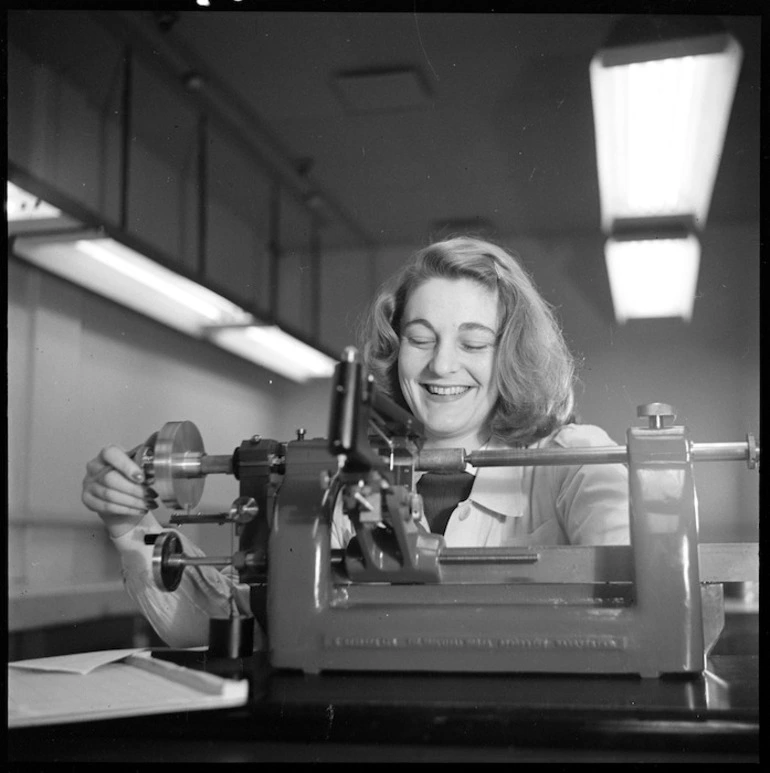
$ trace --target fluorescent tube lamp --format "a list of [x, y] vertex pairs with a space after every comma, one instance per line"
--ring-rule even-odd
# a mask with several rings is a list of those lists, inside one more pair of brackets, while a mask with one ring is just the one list
[[690, 234], [683, 238], [608, 239], [605, 246], [605, 256], [616, 320], [621, 323], [633, 318], [680, 317], [688, 322], [692, 316], [700, 256], [700, 245], [696, 235]]
[[[217, 345], [263, 367], [297, 381], [332, 375], [336, 362], [275, 327], [243, 327], [260, 324], [254, 315], [209, 289], [157, 263], [114, 239], [82, 232], [78, 235], [39, 235], [17, 236], [13, 243], [13, 253], [35, 265], [192, 337], [209, 339]], [[220, 328], [214, 335], [209, 331]]]
[[612, 232], [614, 221], [655, 216], [688, 218], [697, 229], [704, 228], [742, 59], [740, 43], [724, 31], [708, 31], [693, 35], [684, 34], [681, 17], [670, 37], [665, 36], [664, 26], [640, 42], [633, 42], [633, 34], [627, 28], [618, 45], [609, 44], [595, 55], [589, 68], [593, 103], [602, 225], [606, 233]]
[[203, 327], [215, 323], [249, 322], [254, 318], [234, 304], [192, 281], [164, 267], [110, 238], [58, 238], [29, 236], [16, 238], [13, 251], [34, 264], [120, 304], [189, 335], [200, 337]]
[[269, 325], [263, 326], [254, 326], [210, 328], [208, 334], [217, 345], [253, 362], [277, 372], [294, 381], [303, 382], [312, 378], [327, 378], [333, 375], [336, 361], [286, 333], [276, 326]]

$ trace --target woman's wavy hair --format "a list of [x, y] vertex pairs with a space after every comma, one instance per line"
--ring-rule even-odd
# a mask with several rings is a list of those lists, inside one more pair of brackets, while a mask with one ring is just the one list
[[468, 236], [458, 236], [434, 243], [416, 252], [406, 264], [382, 286], [370, 307], [362, 328], [362, 348], [364, 362], [378, 389], [403, 407], [408, 409], [399, 384], [397, 368], [401, 320], [408, 298], [415, 289], [431, 278], [469, 279], [498, 294], [500, 311], [499, 330], [496, 351], [496, 376], [499, 395], [492, 419], [492, 432], [506, 443], [524, 445], [546, 436], [573, 419], [576, 366], [551, 307], [540, 295], [531, 279], [513, 253], [493, 243]]

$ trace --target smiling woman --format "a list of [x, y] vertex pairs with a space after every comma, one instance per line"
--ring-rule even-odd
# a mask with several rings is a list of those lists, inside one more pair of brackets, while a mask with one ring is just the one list
[[[495, 435], [509, 444], [529, 444], [542, 438], [573, 419], [575, 362], [565, 343], [555, 316], [513, 254], [494, 243], [468, 237], [457, 237], [435, 243], [417, 252], [383, 287], [373, 303], [365, 327], [363, 349], [367, 365], [379, 388], [402, 406], [417, 412], [419, 417], [427, 426], [427, 442], [433, 442], [434, 426], [412, 401], [429, 385], [463, 385], [435, 370], [446, 368], [445, 357], [454, 348], [463, 362], [449, 363], [449, 367], [464, 367], [464, 363], [489, 361], [493, 369], [488, 386], [489, 412], [481, 418]], [[428, 369], [417, 378], [412, 370], [417, 358], [410, 355], [416, 348], [431, 358], [420, 360]], [[405, 387], [403, 367], [422, 386], [418, 392]]]

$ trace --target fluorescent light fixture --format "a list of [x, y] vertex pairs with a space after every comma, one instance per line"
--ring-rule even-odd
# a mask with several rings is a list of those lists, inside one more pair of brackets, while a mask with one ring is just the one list
[[213, 292], [145, 257], [111, 238], [74, 238], [29, 236], [16, 238], [13, 249], [15, 253], [44, 269], [182, 332], [200, 338], [202, 327], [216, 323], [243, 323], [253, 321], [252, 315]]
[[311, 378], [327, 378], [333, 375], [336, 361], [286, 333], [275, 325], [254, 326], [210, 328], [208, 334], [217, 345], [251, 361], [268, 368], [298, 382], [303, 382]]
[[209, 289], [159, 264], [112, 238], [82, 232], [77, 235], [37, 235], [17, 236], [13, 242], [13, 253], [35, 265], [190, 336], [209, 339], [218, 346], [293, 380], [304, 381], [310, 378], [331, 376], [337, 362], [274, 326], [262, 327], [254, 315]]
[[77, 240], [74, 244], [75, 249], [88, 256], [132, 282], [137, 283], [147, 290], [173, 302], [212, 322], [247, 320], [251, 316], [237, 306], [198, 284], [167, 269], [111, 239], [93, 239], [91, 240]]
[[664, 216], [690, 218], [698, 230], [705, 225], [741, 63], [742, 50], [738, 42], [726, 32], [653, 39], [649, 42], [606, 47], [596, 54], [589, 67], [593, 102], [602, 224], [604, 231], [610, 233], [616, 220]]
[[622, 324], [632, 318], [680, 317], [689, 322], [692, 316], [700, 256], [700, 245], [696, 235], [690, 234], [681, 238], [608, 239], [605, 246], [605, 256], [616, 320]]

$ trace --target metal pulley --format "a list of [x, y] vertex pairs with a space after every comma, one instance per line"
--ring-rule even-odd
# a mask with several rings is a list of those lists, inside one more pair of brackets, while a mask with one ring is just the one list
[[199, 503], [203, 493], [204, 481], [201, 472], [201, 460], [205, 452], [202, 438], [196, 426], [191, 421], [167, 422], [157, 434], [154, 456], [154, 487], [164, 505], [171, 509], [183, 509], [195, 507]]
[[132, 453], [132, 458], [143, 469], [146, 483], [154, 487], [164, 505], [172, 510], [190, 510], [201, 501], [205, 477], [210, 474], [234, 474], [234, 461], [232, 455], [214, 456], [206, 454], [202, 438], [195, 424], [189, 421], [166, 422], [159, 432], [154, 433]]
[[181, 539], [174, 531], [165, 531], [155, 537], [152, 561], [153, 578], [158, 588], [172, 592], [180, 585], [185, 565], [172, 559], [179, 558], [183, 555]]
[[154, 582], [159, 589], [169, 592], [175, 591], [179, 587], [185, 567], [203, 566], [222, 567], [231, 566], [237, 570], [265, 571], [264, 559], [253, 552], [239, 551], [230, 556], [193, 556], [184, 554], [182, 540], [178, 533], [172, 530], [165, 530], [158, 534], [146, 534], [143, 541], [148, 545], [154, 545], [152, 559], [152, 573]]

